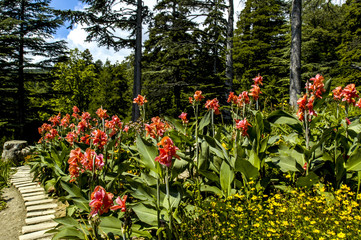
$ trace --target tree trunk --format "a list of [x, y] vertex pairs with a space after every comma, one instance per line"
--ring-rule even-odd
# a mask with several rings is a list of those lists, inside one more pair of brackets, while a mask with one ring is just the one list
[[24, 127], [25, 123], [25, 106], [24, 101], [25, 97], [24, 80], [24, 25], [25, 5], [25, 1], [23, 0], [21, 1], [21, 5], [20, 20], [21, 20], [20, 27], [20, 39], [19, 46], [18, 65], [19, 63], [18, 70], [18, 82], [17, 86], [18, 90], [17, 92], [18, 96], [17, 95], [18, 101], [18, 130], [17, 134], [19, 139], [23, 138]]
[[291, 24], [291, 41], [290, 64], [290, 105], [296, 108], [297, 106], [297, 100], [301, 92], [301, 26], [302, 22], [301, 18], [302, 8], [302, 0], [292, 0]]
[[[133, 98], [136, 98], [140, 93], [141, 95], [141, 69], [142, 47], [142, 0], [137, 0], [137, 8], [136, 39], [135, 56], [134, 75], [133, 94]], [[132, 108], [132, 121], [136, 121], [140, 116], [139, 108], [138, 108], [137, 104], [133, 103]]]
[[233, 35], [234, 15], [234, 7], [233, 0], [229, 0], [228, 13], [228, 20], [226, 46], [226, 80], [225, 84], [226, 90], [226, 94], [227, 96], [231, 90], [232, 92], [233, 84], [233, 75], [234, 77], [233, 70], [233, 58], [232, 54], [233, 44]]

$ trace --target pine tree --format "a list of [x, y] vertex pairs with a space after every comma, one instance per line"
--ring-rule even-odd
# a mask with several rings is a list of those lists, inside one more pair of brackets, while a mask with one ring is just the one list
[[[0, 0], [0, 41], [3, 51], [0, 56], [1, 80], [5, 79], [2, 91], [8, 96], [6, 100], [13, 99], [16, 104], [16, 108], [12, 109], [2, 109], [1, 116], [10, 116], [5, 119], [8, 123], [7, 128], [11, 128], [16, 127], [18, 137], [24, 137], [24, 127], [26, 123], [27, 115], [31, 111], [27, 111], [28, 105], [28, 93], [26, 86], [35, 81], [47, 81], [46, 75], [54, 62], [59, 61], [58, 57], [62, 56], [65, 49], [64, 41], [55, 41], [51, 42], [46, 40], [51, 38], [55, 31], [62, 23], [62, 19], [56, 16], [53, 9], [49, 7], [50, 0]], [[12, 119], [11, 112], [16, 112], [16, 119]]]
[[284, 60], [284, 50], [287, 45], [287, 39], [286, 35], [287, 31], [286, 17], [287, 13], [287, 6], [284, 1], [280, 0], [263, 1], [259, 0], [247, 0], [245, 7], [241, 13], [235, 32], [234, 43], [234, 67], [236, 82], [242, 90], [250, 89], [253, 83], [252, 79], [260, 73], [264, 78], [264, 84], [262, 92], [267, 96], [267, 101], [277, 102], [283, 98], [287, 91], [284, 80], [287, 76], [288, 61]]
[[188, 18], [194, 8], [193, 1], [167, 0], [163, 0], [156, 3], [154, 21], [151, 23], [149, 31], [149, 39], [145, 43], [144, 61], [143, 66], [145, 67], [144, 78], [144, 84], [147, 90], [146, 95], [152, 99], [151, 108], [157, 111], [151, 114], [157, 115], [162, 114], [175, 115], [184, 109], [183, 107], [187, 101], [187, 89], [195, 85], [197, 75], [195, 72], [196, 68], [201, 66], [196, 66], [196, 61], [198, 45], [198, 41], [196, 37], [197, 24]]
[[[102, 0], [81, 0], [89, 6], [85, 8], [85, 12], [71, 12], [73, 23], [79, 22], [87, 24], [89, 26], [84, 29], [90, 34], [86, 37], [88, 41], [96, 41], [101, 46], [111, 47], [117, 51], [125, 47], [133, 48], [135, 52], [134, 65], [133, 99], [139, 94], [141, 94], [141, 69], [142, 47], [142, 24], [144, 20], [149, 14], [148, 7], [143, 5], [143, 0], [110, 0], [106, 1]], [[132, 104], [132, 120], [134, 121], [139, 118], [139, 112], [137, 104]], [[120, 36], [117, 34], [117, 30], [124, 30], [129, 31], [129, 37], [124, 37]]]
[[361, 1], [357, 0], [348, 0], [343, 6], [345, 9], [345, 14], [344, 21], [341, 23], [345, 26], [345, 30], [342, 36], [342, 41], [338, 48], [338, 52], [340, 61], [340, 67], [338, 81], [342, 84], [352, 83], [361, 84], [361, 23]]

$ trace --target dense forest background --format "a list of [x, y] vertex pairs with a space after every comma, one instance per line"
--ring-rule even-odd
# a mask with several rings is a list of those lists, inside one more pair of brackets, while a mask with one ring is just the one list
[[[217, 0], [159, 0], [152, 10], [145, 2], [132, 0], [116, 1], [83, 0], [88, 6], [84, 12], [60, 11], [49, 7], [50, 0], [0, 0], [0, 133], [1, 142], [11, 138], [24, 139], [31, 141], [38, 139], [37, 127], [52, 115], [69, 113], [75, 104], [82, 111], [95, 112], [100, 106], [126, 120], [131, 120], [133, 93], [140, 90], [150, 100], [146, 110], [148, 116], [167, 115], [176, 117], [182, 112], [192, 112], [188, 99], [196, 90], [202, 90], [207, 99], [217, 97], [224, 105], [230, 89], [238, 93], [251, 88], [253, 78], [259, 74], [265, 78], [259, 105], [261, 109], [275, 109], [281, 103], [289, 101], [291, 24], [290, 19], [292, 1], [280, 0], [244, 0], [244, 8], [235, 20], [235, 27], [231, 34], [233, 42], [231, 50], [227, 43], [230, 19], [227, 14], [233, 1]], [[302, 87], [306, 80], [318, 73], [333, 79], [332, 86], [350, 83], [361, 84], [361, 0], [348, 0], [342, 5], [325, 0], [303, 0], [302, 5]], [[64, 41], [53, 41], [49, 40], [64, 22], [88, 24], [88, 40], [118, 50], [126, 47], [135, 50], [125, 61], [116, 63], [95, 61], [90, 52], [76, 49], [67, 49]], [[149, 39], [140, 46], [141, 24], [148, 24]], [[115, 35], [114, 29], [129, 30], [129, 38], [125, 39]], [[126, 3], [128, 8], [114, 9], [118, 2]], [[232, 51], [233, 67], [229, 68], [227, 58]], [[230, 85], [226, 76], [231, 68], [233, 77]], [[137, 91], [134, 84], [136, 79], [140, 81]]]

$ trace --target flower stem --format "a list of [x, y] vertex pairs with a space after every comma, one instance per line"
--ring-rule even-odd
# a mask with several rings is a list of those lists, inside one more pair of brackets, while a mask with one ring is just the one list
[[198, 154], [199, 150], [198, 143], [198, 103], [196, 103], [196, 107], [195, 111], [196, 123], [195, 136], [196, 140], [195, 138], [196, 142], [196, 158], [197, 172], [199, 169], [199, 161], [198, 157], [199, 159]]
[[166, 192], [168, 204], [168, 212], [169, 224], [170, 234], [170, 238], [168, 239], [171, 239], [173, 235], [172, 220], [172, 211], [170, 203], [170, 199], [169, 184], [169, 169], [170, 168], [166, 167], [166, 180], [165, 178], [166, 186]]

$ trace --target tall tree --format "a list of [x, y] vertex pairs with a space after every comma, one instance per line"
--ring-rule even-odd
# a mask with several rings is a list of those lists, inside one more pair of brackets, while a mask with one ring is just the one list
[[302, 14], [302, 0], [292, 0], [291, 23], [291, 35], [290, 70], [290, 89], [289, 87], [290, 101], [289, 100], [290, 106], [297, 107], [297, 101], [298, 97], [301, 93], [301, 34], [302, 18], [301, 20]]
[[188, 98], [184, 95], [187, 90], [196, 80], [197, 75], [194, 72], [197, 67], [202, 68], [202, 66], [196, 66], [196, 53], [198, 49], [198, 43], [196, 35], [197, 27], [197, 23], [189, 18], [194, 8], [194, 1], [168, 0], [161, 0], [154, 6], [155, 14], [154, 21], [151, 23], [149, 31], [149, 40], [145, 41], [144, 62], [145, 69], [144, 76], [145, 80], [143, 84], [147, 86], [147, 95], [154, 100], [149, 104], [158, 111], [152, 114], [162, 114], [175, 115], [182, 109]]
[[262, 91], [267, 100], [275, 103], [281, 100], [286, 94], [287, 88], [284, 80], [287, 75], [288, 62], [284, 60], [284, 50], [287, 44], [287, 24], [286, 20], [287, 6], [283, 0], [271, 0], [267, 1], [255, 0], [249, 0], [245, 2], [245, 7], [242, 11], [235, 32], [233, 53], [234, 57], [235, 85], [239, 83], [242, 90], [250, 89], [253, 83], [252, 79], [260, 73], [264, 78], [264, 83]]
[[340, 72], [339, 81], [345, 84], [348, 83], [357, 83], [357, 86], [361, 84], [361, 44], [361, 0], [349, 0], [342, 6], [345, 8], [345, 12], [344, 21], [341, 23], [345, 26], [345, 30], [342, 36], [342, 41], [338, 48], [338, 53], [340, 61]]
[[229, 0], [228, 5], [228, 12], [227, 33], [227, 41], [226, 50], [227, 48], [226, 55], [226, 94], [228, 94], [231, 90], [232, 92], [233, 84], [233, 79], [234, 75], [233, 70], [233, 52], [232, 54], [233, 48], [233, 36], [234, 32], [233, 28], [234, 22], [234, 7], [233, 0]]
[[[78, 22], [87, 24], [89, 26], [84, 29], [90, 34], [86, 37], [88, 41], [97, 41], [98, 45], [110, 47], [117, 51], [125, 47], [133, 48], [135, 52], [134, 65], [133, 99], [139, 94], [141, 94], [141, 69], [142, 47], [142, 24], [145, 17], [149, 15], [148, 7], [143, 5], [143, 0], [81, 0], [89, 6], [85, 8], [85, 12], [78, 12], [72, 13], [73, 17], [73, 22]], [[134, 121], [139, 118], [139, 110], [136, 104], [133, 104], [132, 111], [132, 120]], [[127, 37], [123, 37], [119, 35], [119, 30], [128, 31], [130, 35]]]
[[[55, 15], [54, 10], [49, 7], [50, 0], [0, 0], [0, 13], [1, 21], [0, 28], [0, 41], [7, 50], [0, 55], [1, 60], [0, 62], [2, 70], [1, 73], [8, 80], [14, 80], [17, 84], [9, 83], [10, 90], [15, 90], [16, 96], [12, 96], [17, 104], [16, 113], [16, 122], [18, 133], [18, 137], [23, 137], [24, 127], [26, 123], [27, 93], [24, 83], [38, 79], [44, 80], [44, 76], [52, 66], [52, 63], [57, 61], [59, 56], [63, 55], [65, 48], [65, 42], [61, 41], [49, 41], [46, 39], [51, 39], [57, 28], [63, 23], [61, 19]], [[14, 120], [8, 119], [8, 122], [14, 122]]]

